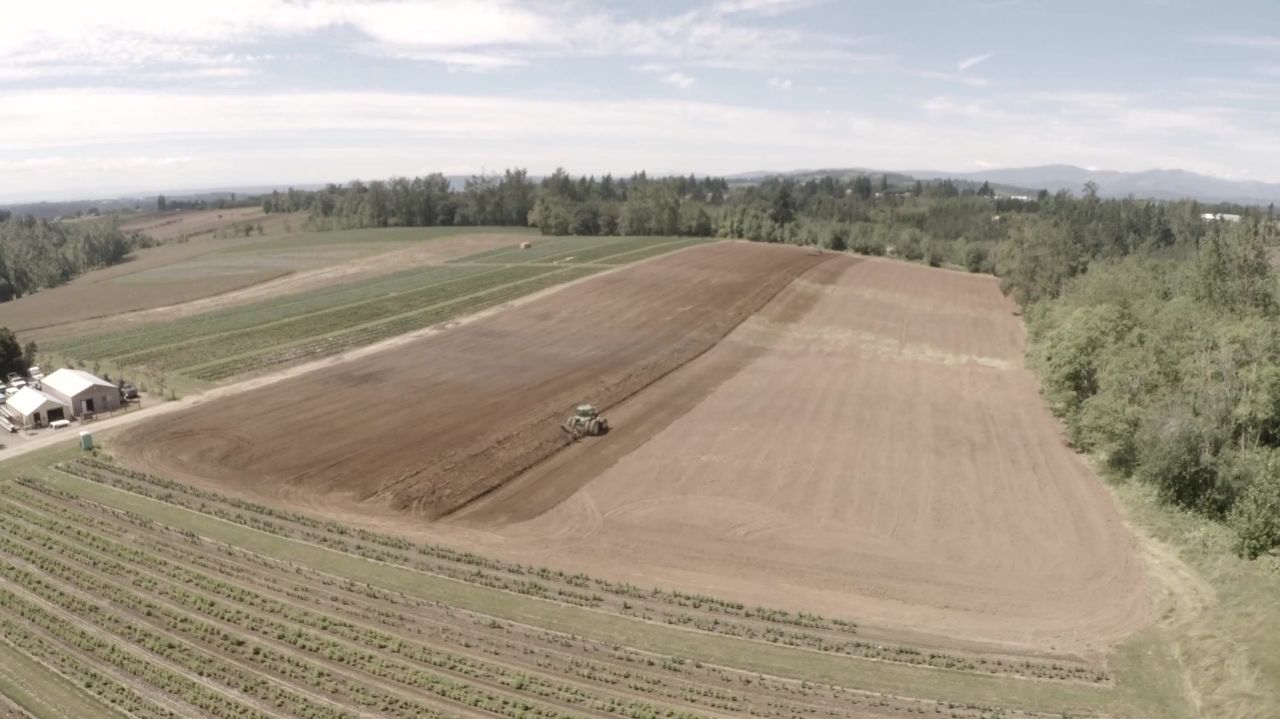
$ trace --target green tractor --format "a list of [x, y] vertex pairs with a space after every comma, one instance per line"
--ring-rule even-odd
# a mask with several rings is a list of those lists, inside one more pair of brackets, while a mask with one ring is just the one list
[[608, 420], [602, 417], [594, 406], [589, 404], [583, 404], [577, 406], [572, 414], [566, 420], [560, 428], [574, 441], [585, 436], [601, 436], [609, 431]]

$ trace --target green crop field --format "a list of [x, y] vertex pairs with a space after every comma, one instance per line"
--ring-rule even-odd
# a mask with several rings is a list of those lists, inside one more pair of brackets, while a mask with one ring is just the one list
[[11, 653], [19, 674], [0, 672], [0, 687], [18, 675], [27, 687], [50, 687], [27, 709], [37, 716], [61, 716], [99, 702], [95, 715], [176, 716], [353, 717], [366, 713], [399, 717], [699, 717], [896, 716], [993, 717], [1118, 715], [1142, 717], [1151, 700], [1133, 693], [1117, 671], [1077, 661], [1006, 657], [896, 645], [865, 639], [855, 622], [515, 564], [247, 502], [123, 468], [104, 455], [57, 448], [7, 464], [0, 476], [0, 659]]
[[[150, 380], [153, 389], [188, 390], [293, 363], [332, 354], [437, 324], [614, 267], [690, 246], [704, 240], [681, 238], [618, 238], [572, 237], [539, 239], [531, 249], [520, 249], [516, 241], [527, 235], [512, 233], [512, 246], [468, 256], [443, 265], [427, 266], [225, 309], [211, 311], [170, 322], [69, 338], [43, 348], [55, 361]], [[403, 232], [392, 230], [334, 233], [338, 243], [395, 241]], [[286, 238], [255, 248], [278, 253], [294, 239]]]

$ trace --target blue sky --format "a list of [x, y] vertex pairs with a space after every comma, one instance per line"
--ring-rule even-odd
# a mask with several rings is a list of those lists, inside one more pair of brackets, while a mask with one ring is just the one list
[[1280, 180], [1280, 5], [1273, 0], [1112, 0], [917, 0], [715, 0], [637, 3], [601, 0], [222, 0], [212, 4], [151, 0], [47, 0], [6, 7], [0, 43], [0, 202], [223, 186], [338, 181], [437, 171], [460, 175], [520, 165], [539, 175], [562, 166], [574, 173], [685, 172], [725, 174], [751, 170], [849, 166], [956, 171], [1055, 163], [1124, 170], [1176, 167], [1236, 179]]

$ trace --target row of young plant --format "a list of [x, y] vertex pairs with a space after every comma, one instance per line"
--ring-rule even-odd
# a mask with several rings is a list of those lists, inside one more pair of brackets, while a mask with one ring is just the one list
[[106, 674], [80, 658], [62, 644], [43, 635], [32, 625], [25, 621], [16, 621], [0, 613], [0, 634], [9, 645], [54, 671], [99, 699], [108, 707], [112, 707], [135, 719], [180, 719], [180, 715], [151, 701], [127, 685]]
[[[17, 530], [55, 552], [65, 561], [74, 561], [111, 578], [100, 587], [124, 606], [144, 611], [149, 616], [199, 616], [211, 627], [239, 637], [256, 636], [265, 645], [286, 647], [406, 687], [425, 690], [438, 696], [511, 717], [542, 716], [566, 716], [553, 707], [508, 698], [502, 692], [516, 692], [598, 713], [607, 713], [622, 717], [660, 716], [694, 719], [696, 714], [614, 697], [601, 697], [569, 684], [399, 638], [389, 632], [362, 626], [274, 599], [98, 536], [95, 532], [10, 507], [6, 514], [28, 525]], [[118, 587], [125, 582], [146, 595], [132, 595]], [[338, 690], [332, 681], [317, 688], [336, 694]], [[0, 547], [9, 552], [13, 546], [0, 538]], [[501, 688], [497, 693], [482, 689], [487, 684]], [[245, 639], [235, 638], [235, 646], [242, 646]], [[56, 535], [41, 534], [37, 526]], [[295, 661], [294, 666], [305, 669], [305, 664]]]
[[687, 239], [678, 241], [667, 243], [604, 258], [597, 260], [598, 263], [608, 265], [621, 265], [640, 261], [648, 258], [705, 243], [708, 240], [696, 239]]
[[611, 242], [600, 243], [578, 250], [561, 253], [544, 258], [542, 262], [585, 263], [592, 263], [603, 262], [611, 258], [625, 256], [637, 251], [648, 249], [664, 248], [674, 243], [650, 238], [642, 237], [616, 240]]
[[[98, 580], [82, 569], [0, 537], [0, 552], [30, 564], [45, 577], [52, 577], [96, 601], [82, 599], [33, 574], [0, 567], [0, 575], [24, 586], [33, 587], [43, 598], [131, 643], [219, 682], [230, 691], [244, 693], [262, 700], [291, 699], [305, 703], [305, 715], [336, 717], [353, 716], [345, 707], [375, 709], [385, 715], [404, 717], [447, 717], [452, 713], [369, 681], [367, 674], [407, 688], [421, 690], [449, 702], [516, 719], [572, 717], [576, 715], [483, 689], [476, 685], [394, 663], [306, 631], [298, 630], [209, 602], [196, 601], [188, 591], [188, 607], [181, 610], [126, 589], [112, 581]], [[307, 697], [312, 691], [341, 700], [342, 706], [318, 703]], [[52, 541], [49, 549], [69, 553], [69, 547]], [[117, 615], [116, 611], [140, 618], [137, 625]], [[325, 663], [346, 667], [352, 672], [333, 671]], [[106, 573], [108, 566], [99, 560], [95, 571]], [[252, 673], [239, 669], [239, 665], [252, 665]], [[306, 659], [298, 653], [313, 654], [317, 659]], [[159, 634], [143, 627], [154, 627]]]
[[[466, 611], [447, 608], [448, 621], [432, 621], [368, 607], [370, 596], [394, 604], [409, 599], [352, 582], [342, 582], [316, 574], [310, 578], [318, 585], [297, 583], [301, 568], [277, 565], [264, 558], [223, 545], [214, 550], [205, 543], [193, 544], [185, 533], [173, 532], [168, 541], [131, 538], [144, 554], [130, 553], [134, 558], [155, 565], [147, 556], [164, 557], [182, 573], [182, 584], [209, 590], [209, 595], [254, 596], [247, 604], [327, 631], [330, 627], [343, 626], [349, 631], [371, 631], [365, 638], [381, 649], [403, 653], [403, 646], [414, 644], [397, 639], [410, 631], [421, 642], [444, 643], [466, 647], [462, 661], [467, 674], [496, 678], [505, 685], [539, 692], [556, 684], [537, 677], [537, 673], [566, 675], [603, 685], [602, 690], [646, 695], [743, 715], [769, 716], [736, 695], [693, 680], [674, 680], [665, 674], [683, 668], [684, 662], [665, 657], [659, 661], [617, 648], [587, 646], [583, 654], [547, 651], [547, 645], [560, 646], [565, 637], [471, 616], [472, 631], [457, 628], [468, 623]], [[120, 535], [120, 525], [27, 495], [19, 498], [20, 503], [82, 526], [92, 526], [94, 534]], [[485, 670], [486, 659], [467, 658], [479, 655], [503, 660], [504, 664], [527, 666], [526, 670]], [[627, 717], [650, 712], [642, 703], [611, 700], [605, 706], [628, 709]], [[154, 522], [126, 511], [117, 515], [152, 534], [158, 529]], [[263, 572], [247, 571], [244, 566], [210, 554], [211, 550], [263, 565]], [[315, 608], [311, 621], [303, 621], [296, 613], [301, 603]], [[613, 654], [613, 662], [587, 659], [584, 654]], [[183, 570], [192, 567], [223, 576], [224, 580]], [[396, 635], [360, 624], [381, 624], [396, 629]], [[647, 674], [633, 668], [637, 662], [655, 668]], [[418, 601], [415, 606], [439, 611], [441, 607]], [[32, 489], [52, 494], [57, 491], [30, 483]], [[353, 595], [339, 600], [333, 593], [340, 589]], [[252, 586], [261, 594], [247, 593], [241, 587]], [[530, 633], [531, 638], [512, 637], [512, 633]], [[570, 687], [571, 696], [588, 696]], [[96, 543], [93, 552], [110, 551]], [[423, 632], [422, 621], [427, 621], [429, 631]], [[353, 622], [344, 622], [341, 617], [353, 617]], [[63, 501], [75, 501], [74, 497], [63, 496]]]
[[193, 366], [184, 371], [186, 375], [199, 380], [213, 382], [279, 365], [336, 354], [346, 350], [370, 344], [402, 334], [433, 326], [452, 319], [496, 306], [508, 301], [595, 273], [597, 269], [588, 267], [559, 270], [552, 268], [547, 273], [525, 281], [506, 284], [490, 290], [466, 295], [454, 300], [441, 303], [421, 311], [400, 314], [387, 321], [370, 324], [280, 348]]
[[126, 355], [139, 349], [172, 345], [218, 334], [226, 334], [299, 316], [400, 293], [455, 281], [473, 275], [492, 272], [495, 268], [459, 265], [418, 268], [342, 285], [220, 310], [211, 311], [174, 321], [74, 338], [50, 345], [49, 349], [88, 362]]
[[618, 239], [604, 239], [597, 237], [575, 236], [577, 237], [536, 238], [531, 247], [525, 248], [518, 245], [498, 248], [481, 252], [450, 260], [449, 264], [467, 264], [471, 263], [494, 264], [516, 264], [547, 261], [552, 257], [587, 249], [598, 246], [614, 244]]
[[[437, 637], [509, 663], [526, 662], [533, 656], [536, 670], [573, 676], [620, 691], [630, 691], [703, 706], [739, 716], [783, 717], [842, 714], [851, 707], [882, 707], [891, 705], [906, 713], [934, 711], [955, 716], [984, 716], [993, 709], [981, 707], [962, 709], [960, 705], [885, 698], [832, 687], [820, 687], [806, 683], [789, 683], [731, 672], [673, 658], [656, 657], [621, 648], [591, 644], [575, 638], [472, 617], [473, 630], [458, 629], [466, 624], [466, 612], [419, 600], [405, 610], [416, 615], [423, 611], [446, 612], [450, 622], [443, 635], [436, 631], [422, 641], [438, 641]], [[328, 595], [330, 603], [319, 609], [324, 615], [353, 614], [353, 604], [367, 604], [369, 595], [380, 595], [378, 601], [399, 607], [410, 598], [320, 574], [223, 545], [215, 548], [204, 542], [193, 543], [188, 533], [163, 527], [138, 514], [98, 506], [34, 481], [26, 483], [35, 493], [18, 497], [24, 506], [45, 508], [79, 527], [93, 527], [94, 534], [123, 535], [121, 522], [146, 530], [142, 534], [155, 538], [157, 531], [168, 539], [147, 544], [140, 549], [175, 555], [176, 566], [218, 566], [213, 570], [237, 582], [313, 604]], [[393, 618], [403, 630], [423, 634], [419, 621], [402, 613], [382, 611], [354, 613], [355, 617], [373, 616], [383, 623]], [[764, 689], [769, 684], [768, 692], [749, 702], [741, 695]], [[85, 506], [111, 518], [84, 515]], [[727, 688], [718, 690], [707, 682], [719, 681]], [[340, 600], [332, 594], [338, 590], [350, 594]], [[303, 573], [319, 586], [302, 583]], [[246, 571], [245, 561], [263, 571]], [[649, 668], [637, 671], [628, 664]], [[547, 651], [547, 646], [569, 650]], [[232, 555], [241, 561], [230, 564]], [[513, 655], [502, 660], [505, 651]], [[131, 540], [139, 535], [129, 531]]]
[[142, 349], [113, 358], [115, 362], [128, 366], [142, 366], [155, 370], [177, 370], [306, 338], [342, 330], [420, 309], [424, 309], [457, 298], [554, 272], [554, 268], [514, 266], [478, 275], [473, 275], [419, 289], [278, 321], [231, 333], [201, 337], [181, 344]]
[[628, 584], [615, 584], [579, 573], [573, 574], [503, 562], [434, 545], [414, 543], [404, 539], [353, 528], [225, 496], [126, 469], [97, 459], [85, 458], [58, 467], [66, 472], [211, 515], [248, 527], [415, 570], [534, 597], [595, 608], [677, 626], [690, 626], [707, 632], [851, 656], [975, 672], [1020, 675], [1097, 683], [1109, 680], [1107, 672], [1080, 662], [1037, 660], [1015, 660], [971, 654], [965, 655], [857, 639], [855, 624], [809, 614], [754, 608], [712, 597], [657, 589], [646, 591]]

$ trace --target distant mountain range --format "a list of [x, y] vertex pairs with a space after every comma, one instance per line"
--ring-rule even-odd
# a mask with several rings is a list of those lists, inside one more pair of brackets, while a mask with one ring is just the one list
[[949, 179], [981, 183], [987, 181], [1003, 191], [1021, 190], [1034, 193], [1043, 188], [1053, 193], [1064, 189], [1078, 194], [1086, 182], [1095, 182], [1102, 197], [1137, 197], [1162, 200], [1193, 199], [1210, 203], [1233, 203], [1247, 205], [1266, 205], [1280, 202], [1280, 184], [1251, 181], [1228, 180], [1181, 170], [1151, 170], [1139, 172], [1127, 172], [1092, 170], [1070, 165], [1047, 165], [1021, 168], [995, 169], [961, 173], [923, 170], [907, 171], [890, 171], [856, 168], [743, 173], [729, 178], [744, 181], [751, 181], [779, 175], [803, 178], [814, 176], [888, 175], [891, 183], [900, 184], [905, 177], [911, 180]]

